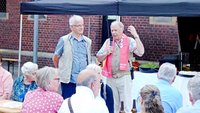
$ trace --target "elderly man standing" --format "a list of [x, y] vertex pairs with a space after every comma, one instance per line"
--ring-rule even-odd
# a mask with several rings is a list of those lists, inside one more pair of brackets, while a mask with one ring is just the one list
[[71, 33], [68, 34], [60, 38], [60, 39], [57, 45], [53, 58], [54, 66], [60, 70], [59, 74], [61, 83], [62, 95], [64, 99], [70, 97], [71, 97], [71, 95], [75, 93], [76, 83], [77, 76], [79, 72], [85, 68], [91, 61], [91, 39], [83, 35], [84, 27], [84, 21], [82, 17], [77, 15], [74, 15], [70, 17], [69, 22]]
[[167, 113], [176, 113], [176, 112], [182, 105], [182, 96], [180, 92], [175, 88], [172, 86], [171, 85], [174, 81], [176, 76], [176, 72], [177, 70], [174, 64], [168, 63], [163, 63], [160, 67], [158, 73], [157, 78], [158, 76], [158, 81], [156, 85], [159, 88], [161, 95], [162, 104], [164, 108], [164, 112]]
[[129, 59], [129, 53], [134, 52], [136, 55], [141, 56], [144, 54], [144, 47], [134, 26], [129, 26], [127, 30], [133, 35], [134, 39], [127, 36], [123, 33], [124, 29], [124, 27], [123, 23], [118, 21], [115, 21], [111, 23], [111, 31], [113, 39], [114, 40], [108, 39], [106, 40], [102, 47], [97, 54], [97, 58], [99, 62], [101, 62], [105, 60], [105, 64], [103, 68], [102, 74], [108, 78], [108, 85], [112, 87], [114, 99], [114, 113], [119, 113], [120, 107], [120, 102], [123, 101], [124, 103], [125, 112], [131, 112], [131, 108], [132, 102], [131, 97], [131, 93], [130, 89], [132, 89], [132, 83], [130, 74], [128, 61]]
[[80, 72], [78, 76], [77, 81], [76, 93], [69, 98], [67, 99], [65, 99], [58, 112], [61, 113], [108, 113], [108, 110], [106, 106], [105, 102], [99, 101], [101, 100], [94, 98], [98, 96], [100, 88], [100, 83], [101, 75], [94, 71], [90, 69], [85, 69]]
[[199, 74], [189, 80], [188, 84], [189, 96], [190, 100], [192, 104], [192, 106], [184, 107], [180, 108], [177, 112], [178, 113], [200, 113], [200, 72]]

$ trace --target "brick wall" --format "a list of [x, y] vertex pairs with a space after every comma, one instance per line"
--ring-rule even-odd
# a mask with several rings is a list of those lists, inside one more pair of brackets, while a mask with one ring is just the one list
[[[178, 53], [178, 41], [177, 34], [178, 36], [177, 26], [161, 25], [149, 25], [149, 17], [137, 17], [125, 16], [121, 19], [125, 26], [125, 33], [130, 36], [130, 33], [127, 33], [126, 28], [127, 30], [128, 25], [133, 24], [136, 28], [138, 32], [145, 47], [145, 53], [143, 57], [138, 59], [154, 61], [158, 61], [162, 55], [167, 54]], [[70, 32], [68, 21], [70, 15], [48, 15], [46, 20], [39, 21], [39, 29], [38, 52], [44, 52], [53, 53], [56, 45], [60, 37]], [[19, 26], [20, 22], [19, 7], [19, 0], [7, 0], [7, 7], [9, 15], [9, 20], [0, 20], [0, 49], [9, 49], [18, 50], [19, 36]], [[87, 37], [89, 35], [93, 41], [92, 47], [92, 51], [93, 55], [98, 51], [101, 45], [102, 20], [102, 16], [84, 16], [85, 22], [85, 29], [84, 33]], [[28, 16], [26, 14], [23, 18], [23, 31], [22, 46], [22, 50], [27, 51], [33, 51], [33, 20], [27, 20]], [[38, 58], [38, 62], [40, 66], [48, 65], [53, 66], [51, 58]], [[32, 57], [28, 57], [22, 56], [22, 63], [28, 61], [32, 61]], [[6, 55], [12, 57], [18, 57], [18, 55]]]

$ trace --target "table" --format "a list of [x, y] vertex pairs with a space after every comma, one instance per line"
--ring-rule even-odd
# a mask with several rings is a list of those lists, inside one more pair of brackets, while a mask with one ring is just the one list
[[22, 106], [22, 102], [18, 102], [10, 100], [0, 100], [0, 113], [20, 113]]
[[[157, 73], [144, 73], [137, 71], [135, 71], [134, 74], [133, 87], [132, 91], [133, 97], [131, 98], [136, 99], [137, 99], [137, 98], [139, 94], [140, 89], [145, 85], [148, 84], [155, 84], [157, 81]], [[190, 78], [186, 77], [182, 77], [177, 75], [175, 81], [172, 85], [173, 86], [178, 89], [181, 93], [183, 97], [183, 106], [187, 106], [192, 104], [190, 102], [189, 99], [189, 93], [187, 89], [187, 84]]]

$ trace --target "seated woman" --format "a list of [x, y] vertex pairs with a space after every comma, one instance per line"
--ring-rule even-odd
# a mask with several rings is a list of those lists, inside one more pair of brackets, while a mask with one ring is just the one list
[[17, 101], [23, 102], [24, 100], [24, 98], [26, 94], [28, 91], [36, 89], [37, 87], [35, 80], [35, 71], [38, 70], [38, 65], [34, 63], [30, 62], [25, 62], [27, 63], [24, 63], [22, 67], [21, 68], [21, 69], [23, 76], [19, 76], [15, 81], [13, 86], [13, 90], [11, 99]]
[[37, 71], [36, 74], [36, 83], [38, 84], [38, 88], [35, 90], [31, 91], [26, 94], [25, 99], [22, 106], [22, 110], [21, 113], [57, 113], [63, 101], [63, 99], [61, 95], [57, 93], [59, 86], [59, 80], [58, 73], [56, 68], [50, 67], [45, 66]]
[[0, 100], [6, 100], [10, 99], [11, 94], [12, 90], [13, 81], [12, 74], [6, 70], [2, 67], [2, 59], [0, 56]]
[[160, 92], [158, 88], [156, 86], [152, 85], [145, 85], [140, 91], [140, 100], [141, 112], [139, 113], [164, 113], [164, 111], [161, 100], [160, 96]]
[[[112, 89], [106, 84], [106, 78], [104, 76], [100, 76], [102, 77], [102, 81], [101, 88], [99, 94], [100, 92], [99, 96], [104, 99], [106, 103], [106, 105], [109, 111], [109, 113], [114, 113], [114, 102]], [[99, 74], [103, 73], [102, 72], [102, 71], [101, 67], [95, 64], [89, 64], [86, 68], [86, 69], [90, 69], [95, 71]], [[100, 98], [100, 97], [96, 97], [99, 98]]]

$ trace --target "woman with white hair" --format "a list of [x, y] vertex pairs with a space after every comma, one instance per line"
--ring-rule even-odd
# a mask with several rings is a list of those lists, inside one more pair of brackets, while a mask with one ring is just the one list
[[57, 93], [59, 86], [60, 82], [59, 81], [58, 73], [56, 68], [46, 66], [36, 71], [36, 83], [38, 84], [38, 88], [36, 90], [28, 92], [25, 97], [25, 99], [22, 106], [22, 110], [21, 113], [57, 113], [63, 101], [63, 99], [61, 95]]
[[102, 81], [100, 92], [100, 95], [98, 95], [102, 97], [96, 97], [99, 98], [103, 97], [102, 98], [104, 99], [106, 103], [107, 108], [108, 106], [109, 113], [114, 113], [114, 103], [112, 90], [106, 83], [106, 79], [103, 75], [102, 77], [102, 71], [101, 67], [96, 64], [89, 64], [86, 68], [86, 69], [90, 69], [95, 71], [96, 72], [101, 75]]
[[35, 80], [35, 73], [37, 69], [38, 71], [38, 65], [34, 63], [30, 62], [26, 62], [26, 64], [25, 62], [21, 68], [22, 74], [24, 76], [19, 76], [15, 81], [13, 86], [13, 90], [11, 99], [17, 101], [23, 102], [24, 100], [24, 98], [26, 94], [28, 91], [36, 89], [37, 87]]

